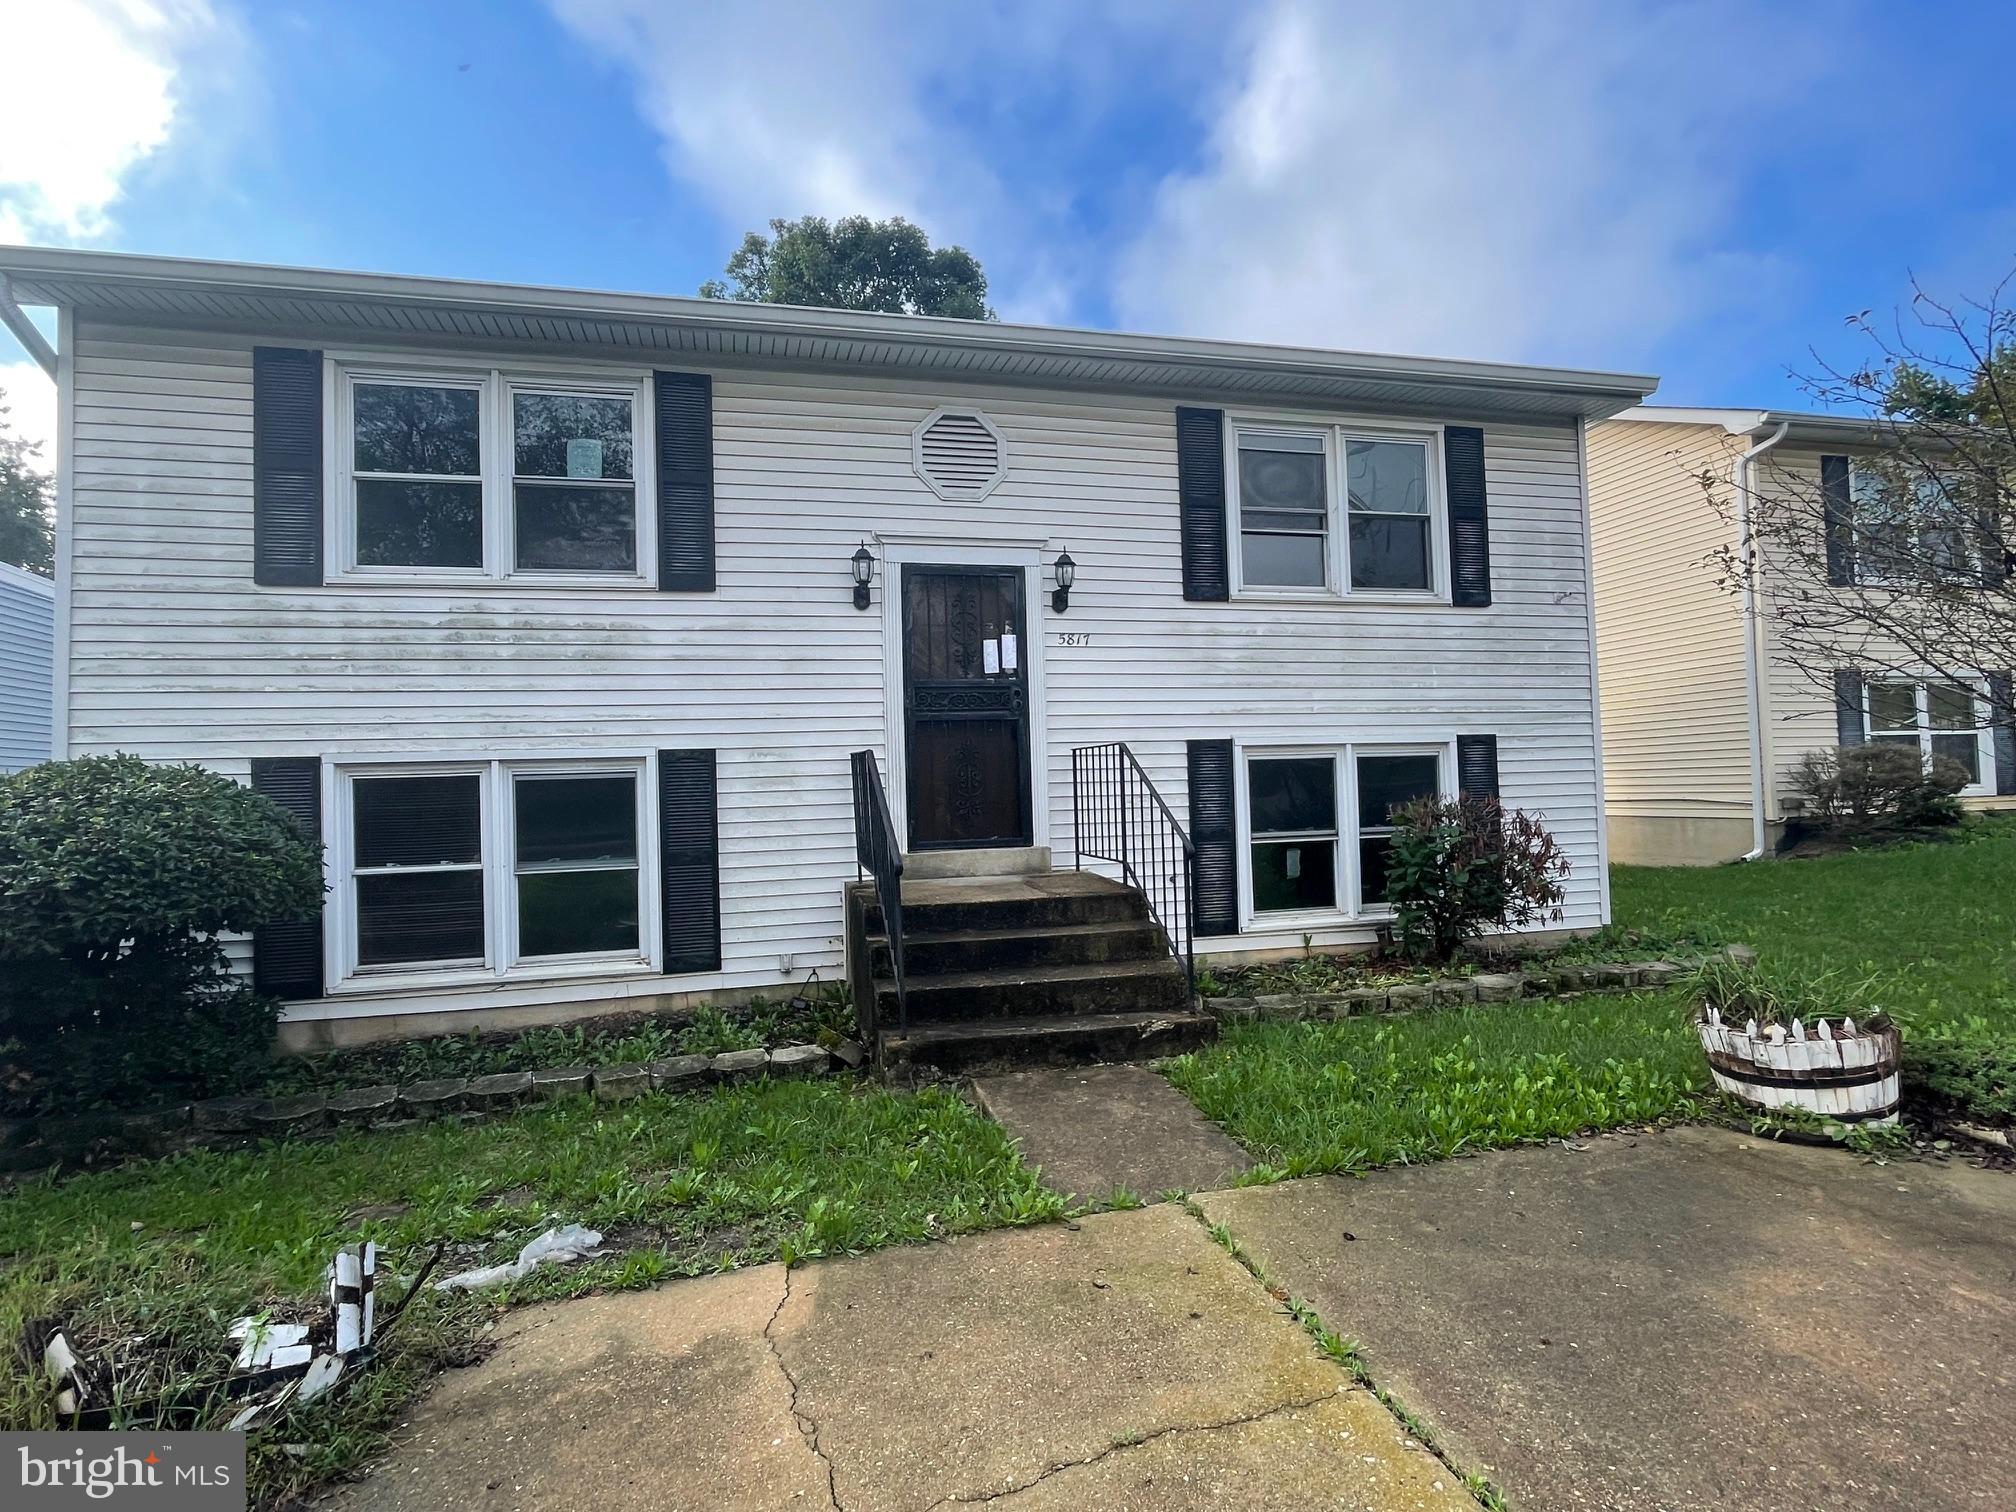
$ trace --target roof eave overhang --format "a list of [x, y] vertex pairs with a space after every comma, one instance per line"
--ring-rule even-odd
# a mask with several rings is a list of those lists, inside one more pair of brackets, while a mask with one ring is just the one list
[[1474, 363], [859, 312], [36, 248], [0, 248], [0, 266], [20, 299], [141, 325], [259, 333], [373, 344], [587, 349], [698, 364], [933, 376], [941, 380], [1029, 385], [1239, 401], [1367, 404], [1465, 414], [1601, 418], [1640, 402], [1657, 384], [1651, 377], [1501, 364]]

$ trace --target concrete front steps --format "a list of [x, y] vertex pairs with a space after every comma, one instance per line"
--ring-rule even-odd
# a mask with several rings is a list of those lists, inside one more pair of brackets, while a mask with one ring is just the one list
[[1188, 996], [1183, 971], [1139, 891], [1093, 873], [1025, 871], [993, 877], [939, 876], [904, 883], [907, 1026], [900, 1026], [888, 945], [871, 883], [849, 888], [848, 914], [855, 989], [876, 993], [884, 1073], [900, 1076], [927, 1068], [942, 1073], [972, 1073], [1005, 1067], [1172, 1054], [1212, 1037], [1217, 1025]]

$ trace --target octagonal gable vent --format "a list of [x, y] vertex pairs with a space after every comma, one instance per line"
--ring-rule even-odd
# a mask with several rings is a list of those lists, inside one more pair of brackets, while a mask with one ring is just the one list
[[939, 496], [953, 500], [979, 500], [991, 492], [1006, 474], [1006, 448], [1000, 432], [984, 414], [974, 411], [939, 409], [918, 426], [914, 434], [915, 467], [920, 476]]

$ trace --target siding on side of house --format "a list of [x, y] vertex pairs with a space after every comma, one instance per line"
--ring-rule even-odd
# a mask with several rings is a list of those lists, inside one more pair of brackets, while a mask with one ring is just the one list
[[[1448, 741], [1464, 731], [1497, 733], [1505, 801], [1543, 814], [1574, 862], [1565, 926], [1603, 923], [1584, 531], [1575, 424], [1485, 422], [1494, 606], [1482, 611], [1427, 604], [1185, 603], [1182, 589], [1173, 404], [1160, 400], [725, 369], [714, 371], [718, 591], [706, 595], [518, 586], [258, 588], [252, 581], [251, 338], [80, 324], [76, 346], [76, 450], [69, 723], [73, 749], [199, 760], [241, 777], [251, 756], [293, 754], [522, 755], [709, 747], [718, 750], [724, 966], [720, 973], [474, 989], [421, 1004], [410, 994], [296, 1005], [295, 1018], [766, 986], [841, 961], [841, 886], [855, 877], [847, 752], [867, 746], [888, 761], [889, 693], [882, 607], [894, 574], [878, 575], [872, 613], [851, 607], [848, 557], [876, 536], [1043, 543], [1044, 561], [1067, 546], [1079, 567], [1067, 616], [1032, 601], [1028, 628], [1044, 672], [1046, 742], [1036, 761], [1049, 841], [1067, 866], [1072, 844], [1070, 753], [1075, 745], [1128, 740], [1176, 813], [1186, 812], [1186, 740], [1223, 735], [1260, 743]], [[983, 503], [947, 503], [912, 470], [912, 428], [944, 403], [982, 407], [1006, 438], [1010, 474]], [[1213, 942], [1216, 948], [1298, 947], [1301, 927]], [[1369, 939], [1364, 925], [1317, 930], [1323, 944]]]
[[0, 772], [12, 772], [48, 759], [52, 748], [54, 637], [54, 585], [47, 579], [8, 564], [0, 564]]
[[[1814, 657], [1792, 655], [1767, 612], [1765, 748], [1771, 818], [1778, 821], [1798, 809], [1793, 783], [1793, 772], [1804, 755], [1837, 746], [1838, 729], [1830, 666], [1819, 665]], [[1771, 466], [1760, 475], [1759, 490], [1794, 490], [1802, 508], [1810, 508], [1820, 486], [1820, 459], [1823, 454], [1840, 454], [1846, 448], [1788, 444], [1771, 453]], [[1857, 648], [1855, 655], [1844, 654], [1843, 661], [1866, 659], [1867, 664], [1903, 668], [1911, 659], [1886, 638], [1843, 635], [1843, 646]]]
[[1739, 448], [1720, 426], [1611, 420], [1590, 427], [1589, 463], [1606, 798], [1614, 831], [1621, 820], [1750, 821], [1751, 781], [1743, 618], [1739, 599], [1719, 586], [1712, 555], [1734, 539], [1734, 527], [1719, 515], [1701, 481], [1704, 470], [1726, 480]]

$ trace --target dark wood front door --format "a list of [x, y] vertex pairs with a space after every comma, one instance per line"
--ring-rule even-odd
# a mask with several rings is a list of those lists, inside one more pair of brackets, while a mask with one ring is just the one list
[[909, 841], [910, 849], [1025, 846], [1031, 843], [1027, 663], [1021, 570], [907, 565], [902, 568], [905, 722]]

